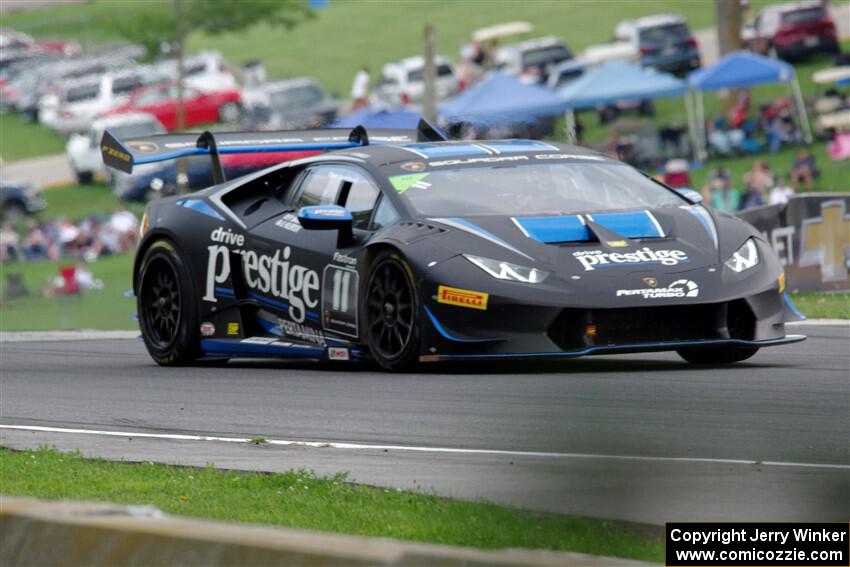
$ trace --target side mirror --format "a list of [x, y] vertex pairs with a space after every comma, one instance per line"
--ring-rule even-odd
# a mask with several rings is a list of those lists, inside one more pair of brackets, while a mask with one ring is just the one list
[[353, 218], [351, 212], [343, 207], [336, 205], [320, 205], [318, 206], [309, 206], [300, 208], [297, 215], [302, 227], [308, 230], [339, 230], [339, 236], [338, 242], [341, 244], [352, 239], [352, 230]]
[[693, 189], [689, 188], [678, 188], [674, 190], [679, 194], [690, 202], [694, 204], [699, 204], [703, 202], [702, 195], [697, 191]]

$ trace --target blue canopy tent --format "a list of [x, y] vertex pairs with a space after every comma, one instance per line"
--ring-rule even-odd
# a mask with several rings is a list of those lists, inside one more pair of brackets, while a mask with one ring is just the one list
[[590, 71], [557, 91], [558, 97], [563, 101], [568, 109], [594, 108], [600, 105], [610, 104], [626, 100], [646, 100], [658, 98], [669, 98], [683, 96], [688, 92], [686, 83], [670, 74], [659, 72], [620, 60], [612, 60]]
[[[793, 67], [783, 61], [766, 57], [747, 51], [738, 51], [727, 54], [711, 66], [698, 69], [690, 73], [687, 80], [690, 88], [698, 94], [697, 120], [700, 125], [701, 140], [705, 140], [705, 123], [702, 93], [724, 89], [746, 88], [763, 84], [779, 82], [791, 83], [796, 107], [808, 144], [812, 141], [811, 132], [798, 81]], [[704, 150], [701, 146], [701, 152], [704, 156]]]
[[[574, 135], [575, 120], [574, 115], [575, 110], [597, 107], [623, 101], [646, 100], [661, 98], [686, 97], [688, 92], [686, 83], [670, 74], [660, 72], [620, 60], [612, 60], [586, 73], [581, 77], [559, 89], [556, 94], [563, 102], [567, 111], [567, 122], [568, 136], [572, 139]], [[688, 118], [688, 128], [693, 136], [691, 108], [686, 98], [686, 110]]]
[[339, 119], [332, 123], [329, 127], [347, 128], [361, 125], [367, 128], [383, 128], [416, 129], [420, 120], [420, 114], [402, 109], [392, 110], [383, 109], [377, 110], [367, 107], [354, 113]]
[[438, 116], [441, 121], [452, 123], [466, 122], [471, 124], [488, 126], [531, 122], [538, 118], [560, 114], [565, 108], [560, 98], [550, 91], [539, 86], [523, 84], [515, 77], [494, 71], [470, 88], [443, 102], [438, 109]]

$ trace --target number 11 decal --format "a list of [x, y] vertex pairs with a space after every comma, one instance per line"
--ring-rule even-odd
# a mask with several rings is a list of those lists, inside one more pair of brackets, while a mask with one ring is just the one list
[[332, 331], [356, 338], [358, 334], [357, 316], [358, 306], [358, 273], [352, 269], [330, 265], [325, 267], [323, 275], [322, 298], [323, 328], [328, 331]]

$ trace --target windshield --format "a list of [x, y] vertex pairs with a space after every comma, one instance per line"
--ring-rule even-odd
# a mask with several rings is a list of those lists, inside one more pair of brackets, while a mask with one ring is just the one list
[[811, 23], [823, 18], [827, 18], [827, 12], [821, 7], [811, 7], [787, 12], [782, 15], [781, 20], [783, 25], [795, 25]]
[[162, 129], [157, 122], [152, 121], [148, 122], [144, 122], [127, 124], [111, 128], [109, 129], [121, 139], [139, 137], [162, 132]]
[[276, 108], [283, 108], [291, 106], [301, 107], [315, 104], [323, 100], [324, 94], [321, 89], [315, 86], [309, 85], [308, 86], [296, 87], [280, 91], [274, 92], [269, 95], [270, 105]]
[[[408, 81], [412, 83], [415, 82], [422, 82], [424, 79], [424, 67], [409, 71], [408, 76]], [[436, 66], [436, 76], [441, 77], [452, 76], [453, 72], [450, 66], [446, 64], [441, 64]]]
[[554, 45], [552, 46], [544, 47], [526, 51], [522, 55], [522, 65], [524, 68], [551, 64], [570, 59], [572, 56], [568, 49], [562, 45]]
[[65, 91], [64, 96], [64, 102], [78, 102], [93, 99], [98, 97], [100, 90], [100, 83], [94, 83], [70, 88]]
[[644, 29], [640, 31], [640, 40], [641, 44], [658, 45], [681, 41], [689, 38], [691, 34], [687, 26], [681, 23], [672, 24], [656, 26]]
[[423, 216], [430, 217], [489, 215], [543, 215], [642, 209], [688, 204], [682, 197], [624, 164], [608, 163], [562, 163], [558, 164], [472, 168], [408, 174], [391, 177], [390, 182], [405, 201]]

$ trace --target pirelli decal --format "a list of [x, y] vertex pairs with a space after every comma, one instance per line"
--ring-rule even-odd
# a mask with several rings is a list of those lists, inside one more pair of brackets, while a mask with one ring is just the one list
[[469, 308], [483, 310], [487, 309], [489, 294], [481, 292], [450, 287], [440, 285], [438, 288], [437, 301], [440, 303], [459, 306]]

